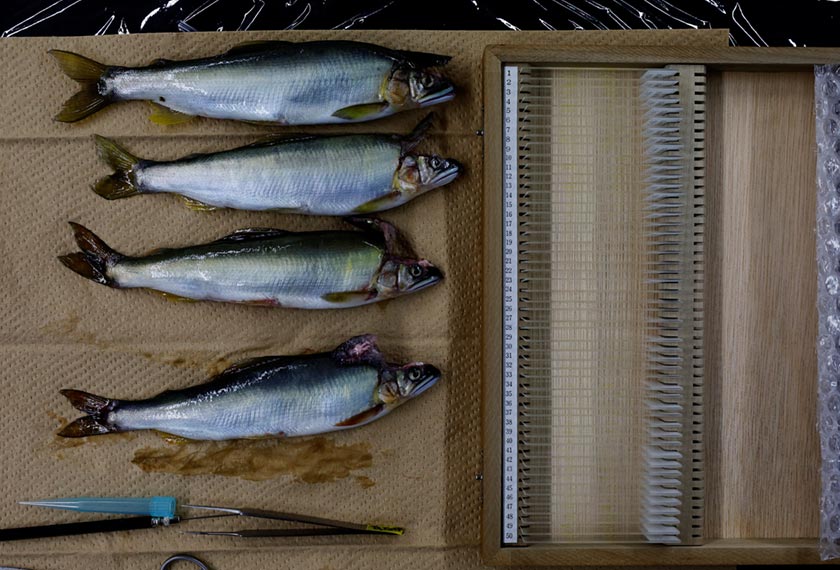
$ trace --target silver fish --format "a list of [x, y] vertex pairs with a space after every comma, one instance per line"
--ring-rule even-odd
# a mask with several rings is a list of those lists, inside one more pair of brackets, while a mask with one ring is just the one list
[[77, 437], [138, 430], [155, 430], [195, 440], [223, 440], [269, 436], [286, 437], [318, 434], [365, 425], [382, 417], [407, 401], [420, 395], [437, 382], [442, 373], [434, 366], [418, 362], [402, 365], [386, 364], [372, 334], [352, 338], [331, 352], [300, 356], [272, 356], [253, 359], [235, 365], [203, 384], [181, 390], [167, 391], [146, 400], [113, 400], [75, 390], [61, 390], [73, 406], [88, 414], [66, 426], [58, 434], [64, 437]]
[[289, 42], [273, 41], [238, 45], [222, 55], [197, 60], [177, 61], [160, 60], [144, 68], [107, 66], [74, 53], [58, 50], [50, 52], [68, 76], [81, 84], [82, 90], [66, 102], [56, 119], [65, 122], [74, 122], [92, 114], [114, 101], [143, 100], [155, 103], [160, 108], [150, 119], [163, 124], [174, 124], [195, 116], [290, 125], [341, 123], [372, 120], [404, 110], [442, 103], [454, 98], [454, 85], [438, 71], [451, 58], [434, 54], [393, 50], [371, 44], [346, 41]]
[[206, 210], [222, 207], [249, 210], [279, 210], [292, 213], [341, 216], [378, 212], [398, 206], [432, 189], [447, 184], [456, 178], [463, 168], [459, 163], [436, 156], [414, 155], [410, 153], [421, 141], [430, 124], [429, 116], [407, 137], [384, 135], [304, 136], [263, 142], [219, 153], [191, 155], [176, 161], [158, 162], [139, 159], [109, 139], [96, 136], [99, 155], [117, 172], [100, 180], [93, 188], [96, 193], [108, 199], [116, 199], [150, 193], [172, 193], [180, 195], [192, 208]]
[[398, 254], [397, 245], [408, 248], [390, 223], [370, 218], [352, 218], [347, 220], [366, 231], [287, 232], [282, 230], [259, 228], [244, 229], [207, 244], [159, 251], [142, 257], [129, 257], [115, 251], [88, 229], [71, 222], [80, 251], [59, 257], [60, 261], [77, 273], [96, 282], [116, 288], [146, 288], [162, 293], [176, 301], [186, 299], [234, 302], [267, 306], [318, 309], [354, 307], [419, 291], [437, 283], [442, 279], [442, 272], [428, 261]]

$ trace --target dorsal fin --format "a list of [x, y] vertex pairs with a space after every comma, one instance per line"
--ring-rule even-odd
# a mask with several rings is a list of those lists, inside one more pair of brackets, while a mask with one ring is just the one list
[[168, 65], [174, 63], [174, 61], [169, 59], [161, 58], [159, 58], [154, 60], [147, 66], [150, 67], [160, 67]]
[[285, 356], [259, 356], [245, 359], [237, 362], [215, 375], [213, 378], [217, 378], [243, 372], [266, 365], [274, 363], [278, 363], [288, 358]]
[[385, 252], [390, 255], [398, 255], [411, 258], [416, 257], [416, 253], [411, 245], [397, 229], [393, 224], [384, 220], [375, 217], [353, 216], [343, 218], [346, 222], [362, 230], [381, 236], [385, 244]]
[[377, 336], [370, 334], [366, 334], [351, 338], [343, 343], [333, 351], [332, 356], [336, 363], [343, 366], [350, 365], [368, 364], [377, 368], [381, 368], [384, 364], [384, 358], [377, 345]]
[[404, 156], [410, 152], [420, 144], [425, 138], [435, 119], [435, 113], [431, 112], [415, 126], [411, 133], [410, 133], [404, 137], [400, 137], [401, 152], [401, 156]]
[[346, 49], [354, 48], [367, 51], [392, 60], [398, 64], [413, 68], [439, 67], [445, 65], [451, 60], [451, 56], [430, 53], [391, 49], [383, 46], [363, 42], [340, 40], [301, 42], [292, 42], [275, 40], [246, 42], [233, 46], [224, 55], [239, 55], [257, 54], [285, 48], [293, 48], [302, 51], [313, 48], [317, 49], [328, 45], [333, 48], [342, 47]]
[[225, 243], [238, 242], [282, 236], [291, 232], [284, 230], [269, 228], [244, 228], [235, 231], [232, 233], [209, 243]]
[[241, 55], [263, 53], [263, 52], [275, 50], [282, 47], [287, 47], [295, 42], [275, 40], [270, 40], [268, 41], [253, 41], [240, 43], [230, 48], [224, 55]]
[[304, 141], [319, 138], [315, 135], [309, 135], [305, 134], [297, 135], [269, 134], [241, 148], [255, 148], [273, 146], [281, 144]]

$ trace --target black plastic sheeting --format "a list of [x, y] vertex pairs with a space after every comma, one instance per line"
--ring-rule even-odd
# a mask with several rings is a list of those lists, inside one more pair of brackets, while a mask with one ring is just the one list
[[88, 35], [183, 31], [317, 29], [484, 29], [538, 30], [682, 28], [729, 28], [732, 45], [783, 46], [840, 46], [840, 0], [801, 0], [782, 2], [758, 0], [447, 0], [7, 0], [2, 3], [1, 36]]

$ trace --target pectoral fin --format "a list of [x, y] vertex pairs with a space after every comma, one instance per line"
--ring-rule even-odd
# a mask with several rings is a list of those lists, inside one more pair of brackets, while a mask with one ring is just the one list
[[336, 424], [337, 427], [349, 427], [362, 425], [375, 419], [384, 409], [384, 404], [379, 404], [363, 412], [353, 416]]
[[174, 125], [184, 123], [194, 119], [194, 116], [179, 112], [150, 101], [153, 108], [153, 113], [149, 116], [149, 120], [160, 125]]
[[399, 196], [399, 192], [395, 191], [385, 195], [371, 200], [355, 208], [354, 213], [361, 214], [366, 214], [373, 213], [388, 209], [395, 206], [394, 200]]
[[330, 303], [334, 303], [340, 305], [361, 304], [369, 300], [371, 294], [367, 291], [349, 291], [345, 292], [338, 292], [328, 293], [322, 296], [322, 299]]
[[371, 118], [383, 112], [388, 107], [388, 103], [384, 102], [362, 104], [345, 107], [333, 113], [332, 116], [348, 120], [363, 120]]

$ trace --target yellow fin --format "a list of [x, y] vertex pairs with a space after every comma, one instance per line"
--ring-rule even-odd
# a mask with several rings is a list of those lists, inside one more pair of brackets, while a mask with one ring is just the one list
[[174, 294], [153, 289], [148, 290], [152, 292], [161, 296], [168, 301], [173, 302], [188, 302], [192, 303], [194, 302], [198, 302], [198, 300], [189, 298]]
[[360, 425], [368, 422], [376, 418], [381, 413], [384, 408], [384, 404], [377, 404], [377, 405], [365, 411], [351, 417], [336, 424], [337, 427], [350, 427]]
[[394, 200], [399, 194], [398, 190], [377, 198], [375, 198], [361, 205], [354, 209], [354, 213], [361, 214], [366, 214], [378, 212], [384, 210], [389, 209], [395, 206]]
[[185, 203], [187, 207], [193, 210], [198, 211], [213, 211], [219, 209], [218, 207], [207, 204], [204, 203], [185, 196], [179, 196]]
[[339, 292], [327, 293], [322, 296], [323, 300], [331, 303], [342, 304], [348, 303], [356, 301], [361, 302], [367, 300], [369, 297], [369, 293], [365, 291], [350, 291], [346, 292]]
[[333, 116], [348, 120], [365, 120], [381, 113], [388, 107], [388, 103], [384, 102], [377, 102], [350, 106], [340, 109], [333, 113]]
[[150, 101], [150, 105], [153, 107], [153, 111], [149, 118], [151, 122], [161, 125], [175, 125], [184, 123], [194, 119], [194, 116], [179, 112]]
[[165, 441], [170, 444], [177, 445], [185, 445], [190, 443], [194, 441], [184, 437], [171, 434], [161, 431], [157, 430], [153, 430], [155, 434]]

